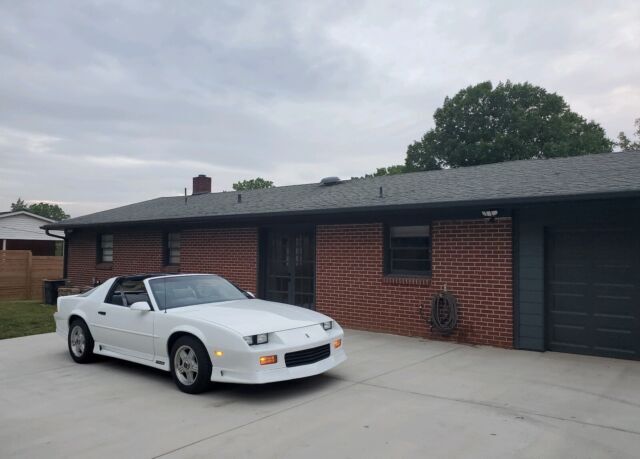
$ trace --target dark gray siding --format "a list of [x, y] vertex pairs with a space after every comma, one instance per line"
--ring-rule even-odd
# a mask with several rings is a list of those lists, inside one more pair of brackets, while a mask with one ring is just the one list
[[640, 218], [640, 199], [629, 200], [601, 201], [551, 204], [544, 206], [531, 206], [518, 209], [516, 213], [515, 240], [517, 247], [515, 254], [515, 325], [515, 347], [530, 350], [545, 351], [545, 229], [553, 227], [576, 227], [588, 225], [602, 226], [623, 225], [637, 225]]
[[534, 210], [518, 212], [518, 224], [517, 277], [516, 284], [518, 289], [516, 296], [518, 302], [517, 309], [519, 315], [516, 322], [518, 327], [517, 334], [517, 347], [525, 349], [538, 350], [544, 350], [544, 316], [543, 312], [544, 296], [544, 234], [542, 221]]

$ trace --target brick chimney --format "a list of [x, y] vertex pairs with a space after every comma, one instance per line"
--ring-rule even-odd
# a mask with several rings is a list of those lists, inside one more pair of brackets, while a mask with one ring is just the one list
[[200, 194], [211, 193], [211, 186], [212, 182], [211, 178], [203, 174], [201, 174], [196, 177], [193, 177], [193, 189], [192, 194], [195, 195]]

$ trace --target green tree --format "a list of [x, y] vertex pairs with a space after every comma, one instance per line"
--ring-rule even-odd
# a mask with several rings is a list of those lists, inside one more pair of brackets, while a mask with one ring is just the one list
[[23, 210], [38, 215], [58, 221], [69, 218], [69, 215], [58, 205], [41, 202], [28, 205], [19, 197], [16, 202], [11, 204], [11, 211], [18, 211]]
[[405, 172], [405, 165], [393, 165], [388, 167], [383, 167], [377, 168], [373, 174], [367, 174], [363, 177], [365, 178], [392, 175], [400, 174]]
[[408, 147], [405, 164], [408, 171], [437, 169], [444, 167], [460, 167], [514, 160], [581, 155], [611, 151], [614, 143], [606, 137], [604, 129], [593, 121], [588, 121], [572, 110], [561, 96], [529, 83], [515, 84], [508, 82], [498, 84], [495, 89], [490, 81], [465, 88], [452, 97], [446, 97], [443, 105], [434, 112], [435, 127], [428, 131], [421, 139]]
[[634, 123], [636, 129], [634, 133], [634, 137], [638, 140], [633, 141], [627, 137], [625, 133], [622, 130], [618, 135], [618, 142], [615, 144], [623, 151], [629, 151], [640, 150], [640, 118], [637, 118]]
[[57, 204], [48, 204], [50, 203], [39, 202], [30, 205], [28, 209], [29, 212], [48, 218], [58, 221], [68, 219], [69, 215]]
[[434, 170], [441, 169], [442, 165], [442, 161], [437, 156], [427, 140], [427, 134], [425, 134], [421, 141], [415, 141], [407, 147], [407, 150], [405, 162], [405, 171], [415, 171]]
[[16, 202], [11, 204], [11, 212], [15, 212], [23, 210], [28, 210], [28, 207], [22, 198], [19, 197]]
[[266, 180], [260, 177], [256, 177], [258, 178], [247, 180], [239, 181], [233, 184], [232, 186], [234, 190], [239, 191], [255, 189], [259, 189], [270, 188], [274, 186], [272, 181]]

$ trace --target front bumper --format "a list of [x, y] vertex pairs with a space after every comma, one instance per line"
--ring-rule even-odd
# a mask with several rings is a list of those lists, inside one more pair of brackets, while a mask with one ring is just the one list
[[337, 349], [331, 356], [316, 363], [289, 368], [285, 367], [268, 370], [242, 371], [236, 370], [221, 370], [217, 368], [213, 368], [211, 381], [247, 384], [262, 384], [301, 378], [317, 375], [327, 371], [333, 368], [346, 360], [346, 353], [341, 349]]
[[[236, 355], [234, 359], [235, 365], [226, 365], [224, 360], [212, 358], [213, 367], [211, 381], [248, 384], [261, 384], [295, 379], [318, 375], [331, 369], [345, 361], [347, 357], [344, 348], [344, 337], [341, 328], [326, 333], [320, 325], [275, 333], [272, 342], [264, 346], [258, 345], [250, 347], [242, 356]], [[286, 366], [285, 354], [314, 348], [328, 344], [330, 348], [330, 355], [326, 358], [313, 363], [290, 367]], [[263, 366], [258, 363], [260, 357], [268, 355], [277, 355], [277, 363]], [[342, 344], [338, 349], [334, 348], [334, 342], [338, 339], [342, 340]]]

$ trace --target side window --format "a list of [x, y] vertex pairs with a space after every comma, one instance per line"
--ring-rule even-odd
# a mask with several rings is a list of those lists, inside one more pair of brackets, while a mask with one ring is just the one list
[[99, 234], [97, 240], [97, 263], [109, 263], [113, 261], [113, 234]]
[[151, 289], [153, 293], [156, 303], [158, 307], [162, 312], [166, 307], [166, 278], [161, 278], [159, 279], [155, 279], [150, 282]]
[[180, 260], [181, 240], [179, 232], [170, 232], [172, 233], [167, 233], [165, 241], [165, 263], [168, 265], [180, 265]]
[[118, 280], [114, 287], [113, 287], [105, 300], [106, 303], [127, 307], [136, 302], [141, 301], [145, 301], [150, 304], [149, 296], [142, 280], [125, 279]]
[[418, 226], [388, 226], [386, 246], [386, 274], [392, 274], [427, 275], [431, 273], [431, 241], [430, 228], [427, 224]]

